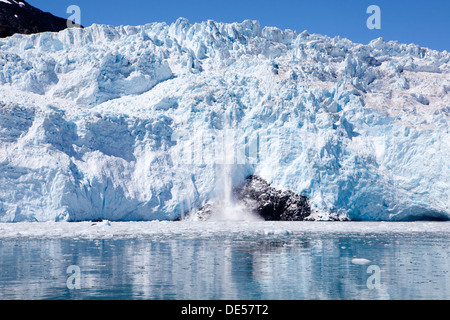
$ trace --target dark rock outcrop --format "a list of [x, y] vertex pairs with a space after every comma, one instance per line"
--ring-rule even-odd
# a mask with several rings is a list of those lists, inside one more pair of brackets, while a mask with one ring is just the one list
[[19, 0], [6, 0], [7, 2], [0, 1], [0, 38], [7, 37], [17, 33], [24, 34], [30, 34], [44, 32], [57, 32], [67, 28], [67, 20], [53, 15], [52, 13], [45, 12], [30, 5], [25, 1]]
[[199, 221], [206, 221], [210, 219], [214, 212], [218, 210], [218, 208], [217, 204], [207, 203], [207, 204], [200, 208], [195, 214], [196, 219]]
[[311, 213], [311, 209], [306, 197], [295, 193], [291, 191], [281, 191], [272, 187], [264, 180], [256, 176], [250, 176], [243, 185], [235, 189], [236, 198], [255, 213], [262, 217], [267, 221], [304, 221]]
[[[264, 180], [256, 176], [249, 176], [243, 184], [233, 189], [234, 200], [240, 202], [240, 205], [251, 211], [255, 214], [261, 217], [267, 221], [302, 221], [311, 215], [311, 209], [307, 198], [291, 191], [281, 191], [272, 187]], [[208, 203], [196, 212], [196, 218], [201, 221], [208, 220], [214, 212], [221, 209], [221, 202], [219, 201], [216, 203]]]

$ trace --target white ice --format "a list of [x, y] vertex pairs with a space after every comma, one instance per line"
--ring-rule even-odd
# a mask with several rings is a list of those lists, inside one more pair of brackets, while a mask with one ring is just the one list
[[[250, 174], [256, 174], [279, 189], [290, 189], [309, 197], [316, 219], [326, 220], [331, 214], [358, 220], [400, 220], [450, 217], [450, 53], [377, 39], [364, 46], [345, 39], [261, 26], [257, 21], [227, 24], [210, 21], [192, 24], [181, 18], [173, 24], [155, 23], [142, 26], [113, 26], [96, 25], [83, 29], [70, 29], [55, 33], [13, 36], [0, 41], [0, 222], [38, 221], [127, 220], [174, 220], [220, 196], [217, 186], [220, 164], [233, 163], [231, 182], [234, 187]], [[221, 158], [219, 138], [226, 130], [231, 130], [236, 151], [232, 159]]]
[[[160, 221], [138, 222], [116, 222], [105, 221], [101, 222], [42, 222], [0, 223], [0, 240], [28, 239], [154, 239], [164, 240], [178, 238], [186, 239], [219, 238], [239, 239], [243, 237], [248, 238], [272, 238], [304, 236], [313, 238], [317, 236], [321, 237], [334, 236], [363, 236], [404, 235], [411, 236], [415, 234], [420, 236], [445, 235], [450, 232], [450, 222], [444, 222], [318, 222], [281, 222], [247, 221], [210, 221], [206, 222], [192, 221], [174, 222]], [[351, 262], [355, 264], [365, 264], [369, 262], [366, 258], [355, 257]]]

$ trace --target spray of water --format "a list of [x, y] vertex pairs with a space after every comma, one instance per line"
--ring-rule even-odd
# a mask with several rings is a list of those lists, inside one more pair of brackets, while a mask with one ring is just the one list
[[217, 202], [216, 209], [210, 220], [221, 221], [258, 221], [262, 219], [248, 209], [234, 197], [233, 190], [233, 177], [236, 166], [235, 151], [236, 149], [235, 136], [230, 134], [224, 134], [223, 144], [224, 148], [223, 153], [224, 165], [219, 166], [218, 179], [216, 179], [216, 190], [220, 190], [220, 197]]
[[262, 219], [248, 209], [234, 197], [233, 192], [232, 175], [233, 165], [227, 164], [222, 166], [221, 171], [221, 177], [217, 181], [217, 187], [220, 191], [220, 196], [216, 203], [215, 210], [210, 219], [212, 221], [260, 221]]

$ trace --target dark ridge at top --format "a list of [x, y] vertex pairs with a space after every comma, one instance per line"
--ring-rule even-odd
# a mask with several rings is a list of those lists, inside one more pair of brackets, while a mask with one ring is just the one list
[[53, 14], [43, 11], [32, 6], [25, 1], [21, 0], [0, 0], [0, 38], [7, 37], [17, 33], [24, 34], [30, 34], [44, 32], [57, 32], [67, 28], [67, 20], [53, 15]]

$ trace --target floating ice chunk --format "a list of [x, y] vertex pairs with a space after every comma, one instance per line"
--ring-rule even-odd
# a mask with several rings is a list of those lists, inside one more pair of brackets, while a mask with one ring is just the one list
[[363, 258], [354, 258], [351, 260], [352, 264], [359, 265], [365, 265], [370, 263], [371, 261], [367, 259]]

